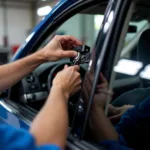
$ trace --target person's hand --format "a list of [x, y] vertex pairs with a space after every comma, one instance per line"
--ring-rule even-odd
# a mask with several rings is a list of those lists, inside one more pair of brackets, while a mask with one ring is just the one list
[[120, 120], [120, 119], [125, 112], [129, 109], [134, 107], [134, 105], [125, 105], [121, 107], [114, 107], [114, 106], [110, 104], [108, 108], [108, 113], [110, 121], [114, 124], [118, 123]]
[[104, 110], [108, 96], [112, 96], [113, 94], [113, 92], [111, 91], [109, 91], [108, 83], [106, 78], [104, 77], [102, 73], [101, 72], [100, 77], [101, 85], [100, 83], [97, 87], [95, 98], [94, 101], [94, 105], [97, 107], [102, 107]]
[[[108, 90], [108, 83], [106, 79], [103, 75], [101, 72], [100, 77], [101, 84], [98, 85], [96, 90], [94, 98], [93, 105], [94, 109], [96, 107], [100, 107], [104, 108], [106, 103], [107, 98], [108, 94], [109, 96], [113, 94], [113, 93]], [[88, 74], [87, 72], [86, 78], [85, 76], [83, 87], [83, 91], [82, 95], [84, 100], [86, 104], [88, 104], [89, 96], [89, 95], [91, 91], [93, 80], [93, 75], [90, 71]]]
[[78, 72], [80, 68], [78, 67], [80, 66], [73, 66], [69, 67], [66, 65], [65, 64], [64, 70], [63, 70], [57, 74], [53, 81], [53, 86], [58, 87], [62, 89], [65, 95], [70, 96], [74, 94], [80, 90], [81, 88], [81, 82], [82, 82], [80, 77], [80, 73]]
[[72, 50], [74, 46], [80, 46], [81, 44], [81, 42], [77, 39], [75, 37], [66, 35], [67, 36], [60, 36], [58, 35], [56, 36], [50, 41], [48, 45], [46, 45], [43, 49], [39, 51], [43, 57], [44, 57], [46, 61], [56, 61], [62, 58], [66, 58], [75, 57], [77, 56], [77, 52], [76, 52]]

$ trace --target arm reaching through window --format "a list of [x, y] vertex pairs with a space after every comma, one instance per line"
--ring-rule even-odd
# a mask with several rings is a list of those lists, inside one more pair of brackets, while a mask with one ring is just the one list
[[[102, 84], [98, 85], [97, 90], [95, 93], [94, 100], [90, 114], [89, 123], [90, 128], [93, 135], [96, 141], [98, 142], [106, 140], [118, 140], [118, 135], [113, 126], [106, 116], [104, 112], [104, 108], [106, 103], [108, 90], [108, 85], [107, 81], [103, 75], [101, 73], [100, 76], [101, 83]], [[91, 91], [92, 84], [93, 80], [93, 74], [90, 72], [88, 72], [84, 80], [84, 83], [86, 83], [82, 85], [87, 87], [85, 88], [84, 86], [83, 88], [85, 104], [87, 104], [89, 103], [85, 100], [88, 100], [89, 95], [88, 95]], [[85, 91], [84, 93], [84, 89], [88, 89], [88, 91]]]
[[51, 89], [50, 95], [48, 98], [46, 103], [42, 109], [33, 122], [30, 131], [32, 133], [36, 140], [37, 145], [51, 144], [55, 144], [63, 148], [65, 147], [68, 130], [68, 120], [67, 103], [70, 95], [79, 91], [81, 87], [81, 81], [79, 72], [79, 66], [75, 66], [69, 67], [66, 66], [63, 71], [59, 72], [56, 76], [53, 82], [53, 85]]
[[129, 109], [134, 107], [134, 105], [125, 105], [121, 107], [114, 107], [114, 106], [110, 104], [108, 108], [108, 113], [110, 121], [114, 124], [118, 123], [125, 112]]

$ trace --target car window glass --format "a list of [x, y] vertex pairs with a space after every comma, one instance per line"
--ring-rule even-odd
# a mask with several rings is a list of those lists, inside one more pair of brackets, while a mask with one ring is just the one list
[[[66, 21], [59, 27], [50, 35], [45, 39], [43, 43], [42, 42], [39, 49], [38, 47], [38, 50], [42, 48], [48, 44], [55, 36], [56, 35], [69, 35], [73, 36], [77, 38], [81, 41], [83, 45], [86, 45], [90, 47], [92, 52], [94, 48], [97, 38], [100, 29], [104, 18], [105, 6], [104, 4], [103, 7], [103, 11], [100, 13], [97, 12], [102, 8], [98, 8], [96, 13], [86, 13], [85, 11], [81, 13], [79, 13], [75, 15]], [[75, 129], [82, 126], [84, 122], [84, 119], [81, 120], [83, 121], [79, 121], [78, 118], [81, 119], [75, 111], [79, 111], [79, 115], [83, 115], [84, 112], [85, 114], [85, 110], [83, 105], [83, 101], [81, 101], [80, 97], [81, 91], [80, 91], [74, 95], [70, 97], [68, 105], [69, 117], [69, 123], [70, 131], [73, 132], [73, 128]], [[55, 63], [53, 67], [49, 67], [46, 72], [41, 73], [40, 78], [39, 76], [39, 81], [43, 88], [45, 86], [50, 92], [50, 87], [52, 86], [52, 82], [57, 73], [63, 69], [65, 64], [71, 65], [70, 63], [70, 59], [62, 59], [62, 60], [55, 62], [50, 62], [46, 65], [48, 65]], [[82, 63], [80, 66], [80, 72], [82, 81], [83, 81], [89, 65], [90, 58], [89, 56], [89, 61], [86, 63]], [[34, 71], [37, 73], [42, 71], [38, 71], [40, 70], [44, 70], [42, 69], [46, 66], [45, 64]], [[35, 108], [36, 109], [41, 110], [40, 109], [42, 105], [39, 104], [37, 108], [37, 105], [30, 105], [30, 106]], [[77, 116], [77, 121], [75, 118], [76, 114]], [[81, 105], [78, 105], [80, 101]], [[79, 107], [79, 110], [77, 110], [77, 107]], [[47, 84], [48, 88], [46, 86]]]
[[111, 103], [117, 106], [122, 106], [127, 105], [129, 104], [134, 105], [140, 102], [140, 101], [144, 98], [140, 96], [144, 94], [141, 90], [138, 89], [142, 88], [146, 88], [149, 87], [147, 79], [147, 71], [145, 72], [148, 62], [144, 62], [145, 60], [149, 60], [147, 56], [148, 42], [146, 42], [149, 35], [150, 38], [150, 33], [145, 33], [148, 34], [143, 36], [143, 33], [148, 30], [149, 26], [149, 24], [147, 20], [140, 20], [142, 21], [134, 22], [130, 22], [129, 26], [133, 26], [137, 28], [136, 32], [130, 33], [129, 29], [125, 39], [124, 46], [123, 51], [122, 49], [121, 55], [116, 65], [115, 65], [113, 70], [115, 75], [115, 78], [112, 85], [114, 95]]
[[[56, 35], [70, 35], [75, 37], [81, 40], [82, 44], [90, 47], [92, 51], [96, 41], [102, 23], [104, 18], [104, 12], [102, 13], [86, 13], [85, 11], [81, 13], [79, 13], [70, 18], [66, 21], [44, 40], [45, 41], [40, 44], [40, 46], [37, 50], [41, 49], [42, 48], [48, 44], [55, 36]], [[71, 65], [70, 60], [70, 58], [66, 59], [63, 59], [55, 62], [51, 62], [43, 64], [37, 68], [34, 72], [37, 77], [38, 75], [38, 79], [39, 85], [43, 92], [39, 91], [38, 90], [38, 94], [42, 94], [39, 97], [39, 95], [33, 100], [34, 104], [32, 102], [32, 98], [31, 101], [27, 104], [31, 107], [39, 111], [43, 105], [48, 95], [52, 85], [53, 80], [57, 74], [59, 72], [63, 69], [65, 64]], [[69, 127], [73, 125], [72, 124], [75, 114], [76, 108], [78, 105], [78, 101], [80, 97], [80, 91], [74, 95], [70, 97], [68, 106], [69, 116]], [[83, 81], [89, 64], [90, 58], [89, 56], [89, 61], [80, 65], [80, 70], [81, 78]], [[35, 95], [37, 94], [37, 90], [34, 94]], [[81, 110], [83, 110], [83, 107], [81, 107]], [[29, 75], [29, 79], [30, 81], [30, 77]], [[38, 101], [36, 100], [38, 97]], [[105, 8], [105, 6], [102, 7]], [[98, 10], [100, 10], [99, 7]]]
[[126, 45], [133, 40], [136, 35], [142, 30], [143, 30], [143, 29], [148, 22], [147, 20], [143, 20], [138, 22], [133, 21], [129, 23], [131, 24], [128, 25], [134, 26], [138, 29], [136, 29], [137, 31], [132, 33], [133, 32], [129, 33], [131, 32], [128, 32], [125, 39], [125, 45]]
[[[90, 115], [90, 121], [89, 125], [92, 132], [93, 139], [99, 137], [102, 131], [99, 130], [99, 126], [104, 123], [101, 123], [98, 117], [102, 112], [99, 106], [103, 106], [106, 114], [112, 124], [115, 125], [119, 122], [122, 116], [128, 109], [133, 107], [138, 104], [147, 97], [150, 96], [150, 81], [149, 83], [150, 77], [150, 61], [149, 57], [150, 53], [149, 51], [150, 45], [150, 41], [147, 39], [150, 39], [150, 35], [149, 22], [147, 20], [143, 20], [139, 21], [130, 22], [128, 31], [124, 40], [124, 44], [123, 48], [120, 53], [119, 59], [113, 68], [112, 79], [110, 83], [105, 75], [105, 71], [107, 72], [107, 66], [103, 72], [101, 72], [99, 77], [99, 81], [96, 88]], [[92, 72], [90, 72], [86, 80], [87, 90], [92, 80]], [[105, 62], [111, 58], [107, 58]], [[95, 110], [95, 115], [94, 113]], [[107, 126], [106, 129], [107, 131]]]
[[82, 41], [82, 43], [87, 45], [91, 47], [93, 47], [95, 43], [95, 41], [97, 37], [98, 33], [102, 23], [104, 16], [103, 14], [99, 15], [93, 14], [77, 14], [68, 20], [63, 24], [51, 35], [42, 43], [41, 48], [45, 46], [55, 35], [71, 35], [77, 38]]
[[137, 47], [137, 42], [139, 39], [139, 37], [144, 30], [148, 28], [148, 22], [147, 20], [143, 20], [138, 22], [133, 22], [133, 21], [129, 23], [129, 25], [132, 29], [130, 31], [130, 28], [126, 36], [124, 44], [124, 48], [121, 53], [121, 58], [127, 58], [131, 59], [131, 55], [129, 54], [133, 53], [134, 50], [132, 49], [132, 45], [134, 42]]
[[[143, 21], [135, 22], [130, 22], [129, 24], [129, 28], [133, 28], [131, 29], [129, 29], [126, 35], [124, 43], [124, 46], [121, 52], [120, 59], [119, 57], [118, 65], [122, 60], [131, 61], [137, 61], [138, 57], [137, 59], [137, 52], [139, 39], [142, 33], [147, 29], [148, 29], [149, 25], [147, 20], [141, 20]], [[116, 71], [116, 79], [115, 77], [116, 81], [118, 79], [126, 78], [127, 76], [129, 77], [133, 77], [129, 74], [125, 74], [120, 71]], [[123, 66], [126, 67], [126, 66], [127, 65]], [[134, 27], [135, 29], [133, 29]], [[136, 29], [136, 31], [134, 30]], [[116, 69], [116, 66], [115, 67]]]

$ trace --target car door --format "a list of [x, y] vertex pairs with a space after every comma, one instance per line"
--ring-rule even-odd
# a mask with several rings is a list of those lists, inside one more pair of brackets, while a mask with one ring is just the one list
[[[93, 78], [91, 86], [90, 95], [88, 95], [88, 104], [86, 112], [85, 119], [81, 136], [81, 140], [85, 138], [87, 126], [91, 108], [96, 92], [96, 87], [101, 83], [100, 74], [101, 72], [106, 79], [109, 85], [108, 89], [105, 92], [107, 101], [105, 109], [107, 114], [108, 103], [109, 104], [112, 98], [110, 94], [113, 88], [112, 87], [112, 82], [114, 79], [113, 67], [117, 60], [123, 47], [124, 41], [125, 36], [128, 29], [129, 22], [132, 15], [132, 11], [134, 10], [134, 4], [135, 3], [130, 0], [122, 1], [118, 0], [120, 1], [110, 1], [109, 5], [111, 3], [112, 3], [111, 8], [109, 11], [107, 9], [107, 16], [105, 13], [105, 20], [103, 25], [100, 31], [97, 41], [94, 53], [93, 52], [93, 57], [91, 61], [89, 73], [88, 78], [91, 78], [90, 76], [94, 76], [92, 78]], [[84, 99], [86, 96], [86, 90], [82, 89], [85, 91], [83, 95]], [[90, 85], [86, 85], [86, 81], [85, 84], [85, 88], [89, 86]]]
[[[88, 0], [90, 1], [71, 1], [70, 7], [68, 7], [68, 2], [66, 8], [65, 1], [64, 1], [61, 3], [57, 4], [57, 5], [54, 9], [49, 16], [45, 18], [45, 21], [42, 20], [41, 24], [35, 28], [31, 34], [26, 40], [26, 42], [20, 49], [13, 58], [13, 62], [14, 61], [21, 58], [26, 55], [30, 54], [44, 46], [47, 41], [47, 39], [49, 40], [54, 33], [55, 29], [57, 29], [62, 24], [68, 19], [72, 17], [73, 16], [75, 17], [75, 19], [79, 17], [79, 24], [81, 20], [82, 21], [83, 14], [85, 17], [89, 17], [87, 13], [87, 16], [86, 13], [87, 9], [90, 14], [91, 12], [91, 15], [100, 13], [104, 13], [105, 9], [107, 5], [107, 2], [103, 1], [95, 1]], [[12, 102], [16, 102], [19, 107], [25, 107], [23, 106], [18, 104], [20, 97], [17, 97], [15, 93], [22, 89], [21, 88], [17, 89], [16, 86], [20, 86], [19, 83], [10, 89], [10, 98]], [[92, 39], [97, 38], [94, 36], [88, 35], [92, 37], [90, 39], [89, 37], [88, 43], [92, 46], [94, 40], [92, 42]], [[82, 13], [81, 16], [74, 16], [74, 15], [78, 13], [80, 12]], [[36, 112], [32, 110], [32, 108], [26, 108], [33, 113]], [[65, 5], [66, 9], [61, 10], [63, 5], [64, 7]], [[101, 6], [100, 9], [99, 11], [99, 6]], [[95, 9], [96, 5], [98, 7]], [[50, 19], [53, 18], [53, 21]], [[26, 79], [24, 80], [28, 82], [27, 80]], [[72, 27], [72, 31], [74, 30]], [[62, 11], [63, 13], [59, 12]], [[88, 20], [90, 24], [90, 22], [88, 19], [87, 22]], [[56, 14], [56, 15], [53, 14], [57, 13]], [[49, 24], [47, 23], [50, 22]], [[88, 21], [87, 24], [88, 26]]]
[[[118, 0], [110, 0], [107, 7], [105, 14], [104, 20], [101, 27], [95, 46], [92, 52], [92, 58], [90, 62], [88, 67], [90, 71], [94, 73], [93, 76], [93, 81], [91, 86], [91, 90], [89, 93], [88, 105], [87, 106], [85, 118], [83, 125], [83, 129], [80, 136], [80, 139], [85, 139], [85, 133], [88, 122], [89, 114], [91, 107], [96, 88], [96, 86], [99, 81], [99, 75], [101, 71], [110, 83], [112, 82], [112, 68], [113, 68], [112, 64], [114, 64], [117, 59], [119, 51], [123, 44], [119, 39], [124, 37], [128, 27], [126, 26], [131, 15], [131, 11], [133, 7], [133, 4], [131, 0], [124, 0], [126, 1]], [[53, 33], [56, 28], [69, 18], [75, 14], [93, 6], [95, 6], [98, 4], [104, 4], [104, 8], [107, 3], [106, 1], [97, 0], [77, 1], [70, 1], [64, 0], [66, 1], [61, 1], [57, 5], [47, 17], [42, 21], [40, 25], [35, 28], [31, 34], [26, 40], [26, 42], [20, 49], [16, 54], [13, 59], [14, 61], [36, 51], [49, 35]], [[5, 112], [5, 116], [1, 114], [1, 119], [10, 124], [17, 126], [11, 122], [14, 121], [7, 122], [9, 114], [13, 115], [9, 117], [11, 118], [15, 117], [19, 123], [19, 127], [24, 127], [28, 128], [30, 125], [37, 112], [30, 107], [25, 106], [19, 103], [17, 99], [15, 100], [2, 100], [0, 104], [2, 111], [0, 112]], [[80, 149], [82, 148], [81, 145], [70, 140], [68, 145], [74, 147], [73, 149], [77, 147]], [[16, 88], [12, 88], [12, 94], [14, 94]], [[83, 148], [87, 147], [85, 143]], [[111, 83], [109, 88], [111, 90]], [[108, 66], [112, 66], [109, 69]], [[122, 35], [122, 31], [124, 31]], [[26, 125], [22, 125], [23, 123]]]
[[[99, 4], [99, 3], [103, 3], [103, 1], [97, 1], [93, 0], [83, 1], [75, 0], [77, 1], [71, 0], [62, 0], [54, 7], [50, 14], [45, 17], [40, 23], [40, 24], [35, 27], [32, 32], [27, 38], [24, 44], [20, 47], [18, 51], [13, 58], [12, 61], [15, 61], [23, 57], [36, 51], [49, 35], [50, 35], [64, 22], [68, 19], [76, 14], [81, 11], [95, 6]], [[16, 97], [15, 96], [16, 100], [2, 100], [1, 103], [1, 108], [3, 113], [1, 113], [1, 120], [2, 120], [7, 123], [12, 124], [13, 124], [13, 118], [12, 120], [8, 122], [7, 119], [10, 120], [6, 117], [8, 112], [9, 113], [18, 119], [18, 126], [20, 127], [24, 127], [20, 121], [26, 122], [25, 123], [27, 127], [29, 127], [32, 120], [37, 112], [31, 108], [29, 108], [25, 107], [18, 102], [19, 98], [20, 97]], [[17, 92], [14, 87], [9, 90], [10, 96], [11, 94], [10, 99], [14, 96], [11, 95], [16, 95]], [[25, 115], [24, 112], [28, 112]], [[6, 113], [5, 114], [5, 115], [2, 114]]]

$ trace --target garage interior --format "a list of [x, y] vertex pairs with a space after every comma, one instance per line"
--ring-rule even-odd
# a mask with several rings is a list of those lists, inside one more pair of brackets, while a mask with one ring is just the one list
[[[15, 54], [18, 48], [24, 43], [26, 39], [37, 24], [39, 24], [42, 19], [46, 16], [59, 1], [60, 0], [0, 0], [0, 64], [3, 64], [9, 62], [14, 54]], [[93, 47], [95, 41], [102, 23], [104, 16], [103, 14], [90, 14], [82, 13], [74, 16], [68, 20], [61, 26], [56, 30], [55, 35], [62, 35], [66, 34], [68, 35], [72, 35], [81, 40], [83, 44], [85, 43], [90, 46]], [[122, 57], [126, 57], [128, 58], [129, 53], [128, 51], [133, 44], [135, 39], [133, 39], [137, 33], [141, 33], [144, 29], [149, 27], [149, 23], [136, 15], [136, 16], [130, 24], [136, 26], [137, 28], [137, 32], [128, 34], [125, 41], [125, 47], [122, 53]], [[143, 16], [146, 10], [146, 6], [145, 8], [143, 4], [139, 6], [137, 12], [140, 11], [142, 12]], [[142, 11], [144, 9], [145, 11]]]
[[[41, 20], [45, 17], [45, 15], [49, 13], [54, 6], [55, 5], [60, 1], [58, 0], [0, 0], [0, 60], [1, 60], [0, 64], [3, 64], [9, 62], [14, 54], [20, 46], [21, 45], [23, 44], [25, 40], [37, 24], [39, 24]], [[103, 19], [103, 15], [87, 15], [81, 14], [75, 16], [66, 22], [62, 27], [57, 30], [56, 34], [61, 34], [59, 35], [66, 34], [72, 35], [83, 41], [84, 42], [88, 43], [89, 45], [93, 44], [94, 40], [95, 39], [99, 29], [99, 25], [101, 24]], [[74, 25], [74, 28], [71, 27]]]
[[42, 0], [0, 0], [0, 60], [1, 60], [0, 64], [6, 63], [10, 60], [12, 56], [17, 50], [20, 45], [24, 43], [25, 40], [30, 33], [33, 29], [41, 20], [44, 16], [46, 14], [42, 14], [38, 13], [38, 9], [41, 8], [46, 9], [46, 13], [50, 13], [49, 12], [52, 8], [58, 1], [59, 0], [48, 0], [50, 1]]

